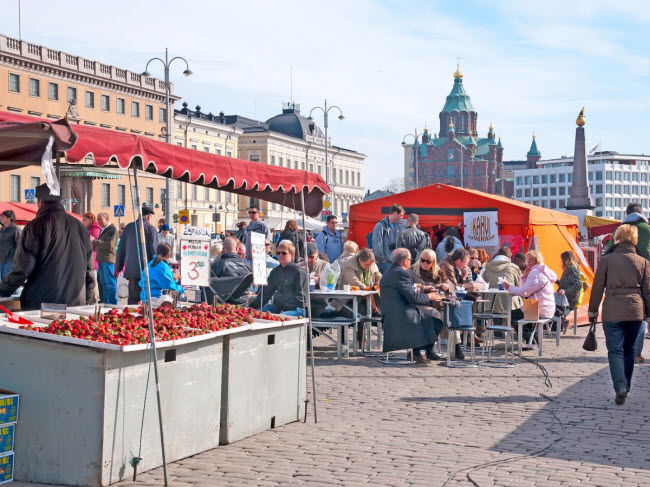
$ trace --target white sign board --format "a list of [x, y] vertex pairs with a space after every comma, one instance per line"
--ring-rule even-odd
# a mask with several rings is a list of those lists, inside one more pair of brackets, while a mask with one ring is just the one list
[[498, 222], [498, 211], [484, 211], [482, 212], [464, 212], [464, 218], [465, 230], [464, 234], [465, 244], [474, 247], [499, 247]]
[[251, 239], [251, 249], [253, 273], [253, 285], [266, 285], [267, 283], [266, 259], [265, 244], [266, 239], [264, 234], [254, 232], [250, 232], [249, 235]]
[[183, 228], [181, 235], [181, 258], [180, 262], [181, 284], [184, 286], [209, 286], [210, 268], [209, 256], [210, 252], [210, 234], [209, 229], [198, 227], [193, 227], [189, 226]]

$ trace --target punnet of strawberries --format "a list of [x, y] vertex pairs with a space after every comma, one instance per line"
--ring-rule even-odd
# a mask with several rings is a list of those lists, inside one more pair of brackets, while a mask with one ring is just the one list
[[[286, 318], [242, 307], [226, 304], [215, 307], [202, 303], [183, 309], [173, 309], [166, 306], [153, 310], [156, 341], [171, 341], [223, 330], [234, 328], [251, 323], [256, 319], [282, 321]], [[99, 321], [84, 317], [72, 320], [57, 320], [46, 326], [23, 325], [19, 328], [50, 334], [70, 337], [123, 346], [128, 345], [150, 343], [149, 324], [142, 306], [136, 310], [127, 308], [122, 311], [113, 309], [101, 315]]]

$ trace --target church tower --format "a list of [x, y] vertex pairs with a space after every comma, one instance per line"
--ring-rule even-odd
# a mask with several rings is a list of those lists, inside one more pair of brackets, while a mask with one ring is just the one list
[[526, 169], [533, 169], [537, 167], [537, 162], [541, 160], [542, 156], [541, 152], [539, 151], [537, 147], [535, 134], [533, 132], [531, 146], [527, 154], [527, 160]]

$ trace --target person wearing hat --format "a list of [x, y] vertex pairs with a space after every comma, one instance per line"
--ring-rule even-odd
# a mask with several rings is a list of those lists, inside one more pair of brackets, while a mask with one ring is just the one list
[[327, 263], [327, 262], [320, 257], [317, 245], [315, 242], [309, 242], [307, 245], [307, 254], [310, 275], [313, 275], [317, 285], [319, 280], [321, 273]]
[[[138, 245], [136, 222], [131, 222], [126, 226], [118, 244], [114, 273], [116, 277], [124, 268], [124, 277], [128, 282], [128, 305], [139, 304], [141, 289], [139, 284], [144, 266], [156, 256], [155, 250], [159, 243], [157, 229], [150, 223], [155, 211], [150, 206], [142, 206], [141, 213], [143, 219], [145, 239], [146, 255], [141, 255], [141, 249]], [[138, 262], [138, 256], [140, 256], [140, 262]]]
[[161, 230], [158, 235], [159, 239], [159, 243], [165, 243], [169, 245], [171, 249], [171, 257], [174, 258], [175, 256], [175, 237], [170, 232], [170, 228], [168, 224], [164, 223], [161, 226]]
[[2, 225], [2, 229], [0, 232], [0, 280], [11, 271], [13, 264], [16, 249], [21, 236], [22, 231], [15, 223], [15, 213], [11, 210], [4, 210], [0, 216], [0, 222]]
[[61, 202], [61, 196], [52, 194], [46, 183], [35, 188], [35, 195], [38, 201], [38, 210], [35, 218], [25, 226], [16, 250], [12, 271], [0, 281], [0, 297], [11, 296], [17, 288], [24, 286], [20, 299], [22, 310], [39, 310], [42, 303], [53, 303], [77, 306], [92, 303], [95, 285], [93, 251], [87, 230], [81, 222], [67, 214]]

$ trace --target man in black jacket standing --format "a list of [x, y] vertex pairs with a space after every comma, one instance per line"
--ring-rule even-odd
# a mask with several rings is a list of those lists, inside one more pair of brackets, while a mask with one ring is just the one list
[[223, 242], [223, 252], [220, 257], [213, 262], [211, 267], [212, 273], [212, 277], [226, 277], [245, 276], [252, 273], [252, 269], [249, 263], [245, 260], [240, 258], [239, 254], [237, 252], [237, 241], [232, 237], [227, 237]]
[[428, 234], [427, 234], [418, 228], [419, 216], [414, 213], [410, 213], [407, 222], [407, 228], [398, 235], [396, 242], [396, 247], [400, 247], [407, 248], [411, 253], [412, 262], [415, 262], [417, 258], [424, 249], [431, 249], [431, 242]]
[[[263, 287], [258, 295], [250, 306], [256, 308], [263, 306], [262, 311], [297, 317], [304, 317], [305, 296], [304, 294], [307, 278], [305, 271], [294, 262], [295, 248], [291, 242], [285, 240], [279, 243], [277, 249], [278, 260], [281, 264], [272, 270], [268, 278], [268, 285]], [[274, 303], [264, 305], [272, 298]], [[265, 301], [262, 302], [262, 295]]]
[[25, 226], [15, 254], [14, 264], [11, 272], [5, 276], [0, 284], [0, 296], [10, 296], [19, 286], [24, 286], [21, 296], [21, 309], [26, 310], [39, 310], [42, 303], [54, 303], [72, 306], [84, 305], [91, 302], [95, 285], [93, 253], [87, 230], [82, 223], [66, 213], [61, 201], [61, 196], [52, 195], [49, 188], [45, 183], [36, 188], [35, 195], [38, 201], [38, 211], [36, 217]]
[[155, 257], [155, 250], [158, 245], [158, 233], [156, 229], [150, 222], [154, 214], [153, 209], [147, 206], [143, 206], [141, 210], [141, 214], [144, 219], [144, 230], [145, 236], [146, 256], [141, 256], [141, 262], [138, 264], [138, 257], [141, 253], [141, 247], [139, 247], [136, 233], [137, 227], [136, 222], [129, 223], [125, 228], [120, 240], [117, 250], [116, 262], [114, 272], [117, 277], [124, 267], [124, 276], [128, 281], [128, 304], [131, 305], [137, 304], [140, 300], [140, 295], [141, 291], [139, 283], [144, 266]]
[[4, 210], [0, 216], [0, 222], [4, 228], [0, 232], [0, 279], [9, 273], [12, 268], [16, 249], [20, 240], [22, 231], [15, 223], [15, 213], [11, 210]]

